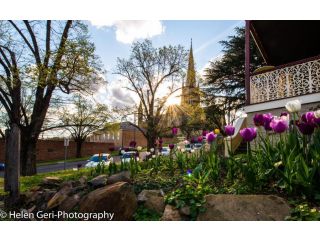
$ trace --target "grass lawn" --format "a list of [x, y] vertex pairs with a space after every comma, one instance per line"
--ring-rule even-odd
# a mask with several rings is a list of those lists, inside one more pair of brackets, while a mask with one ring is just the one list
[[[61, 160], [44, 161], [44, 162], [37, 163], [37, 166], [41, 166], [53, 164], [56, 164], [60, 162], [64, 162], [64, 159], [59, 159]], [[86, 160], [90, 158], [90, 156], [85, 156], [87, 157], [75, 158], [67, 159], [66, 162], [73, 162], [82, 161]]]
[[[32, 176], [28, 176], [22, 177], [20, 179], [20, 188], [21, 192], [24, 192], [35, 186], [36, 186], [42, 182], [42, 179], [48, 176], [54, 176], [59, 177], [64, 180], [76, 180], [80, 178], [82, 176], [88, 176], [88, 178], [90, 178], [92, 169], [88, 169], [85, 168], [75, 171], [71, 169], [71, 170], [60, 171], [47, 173], [43, 173]], [[0, 195], [4, 195], [4, 178], [0, 178]]]

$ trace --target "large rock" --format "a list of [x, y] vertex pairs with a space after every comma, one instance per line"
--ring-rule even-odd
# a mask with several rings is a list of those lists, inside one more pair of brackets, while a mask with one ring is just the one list
[[145, 207], [156, 212], [160, 214], [162, 214], [165, 208], [164, 199], [160, 190], [143, 190], [138, 196], [138, 202], [144, 204]]
[[60, 205], [60, 204], [68, 198], [68, 194], [71, 192], [72, 186], [68, 184], [67, 184], [61, 188], [58, 192], [54, 194], [52, 198], [48, 201], [47, 205], [47, 209], [51, 209], [56, 207]]
[[75, 194], [75, 195], [67, 197], [59, 206], [59, 210], [61, 211], [70, 212], [80, 201], [80, 196], [77, 194]]
[[179, 210], [174, 207], [170, 205], [166, 205], [164, 212], [161, 219], [163, 221], [179, 221], [184, 220], [181, 215], [180, 216]]
[[130, 172], [128, 171], [124, 171], [119, 173], [118, 173], [111, 176], [107, 179], [107, 183], [108, 185], [113, 184], [119, 182], [124, 182], [131, 183], [130, 174]]
[[114, 217], [113, 220], [131, 220], [135, 211], [137, 207], [137, 201], [136, 196], [131, 185], [125, 182], [117, 182], [117, 183], [100, 188], [97, 189], [89, 193], [80, 203], [80, 212], [87, 213], [97, 213], [101, 212], [114, 213]]
[[63, 180], [61, 178], [52, 176], [53, 177], [50, 176], [46, 177], [42, 180], [41, 186], [44, 186], [48, 188], [52, 188], [59, 187]]
[[206, 203], [204, 207], [207, 208], [205, 212], [199, 214], [198, 220], [210, 221], [211, 220], [223, 221], [227, 220], [236, 221], [255, 221], [259, 220], [263, 221], [278, 220], [283, 221], [286, 216], [290, 215], [290, 207], [284, 199], [277, 196], [271, 195], [233, 195], [223, 194], [213, 195], [214, 194], [205, 196]]
[[89, 181], [88, 184], [94, 188], [97, 188], [105, 186], [107, 182], [107, 176], [105, 175], [100, 175], [96, 177]]

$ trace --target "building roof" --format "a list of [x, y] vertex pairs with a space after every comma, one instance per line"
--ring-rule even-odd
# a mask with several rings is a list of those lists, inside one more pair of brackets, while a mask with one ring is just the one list
[[316, 56], [320, 54], [320, 21], [286, 20], [251, 20], [250, 23], [251, 34], [255, 41], [267, 64], [275, 66], [281, 65]]

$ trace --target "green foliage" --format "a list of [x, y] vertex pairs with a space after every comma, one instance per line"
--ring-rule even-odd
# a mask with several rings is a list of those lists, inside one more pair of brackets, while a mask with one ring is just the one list
[[136, 211], [133, 217], [134, 217], [134, 220], [139, 221], [156, 221], [160, 220], [161, 216], [156, 212], [147, 208], [146, 208], [143, 206], [139, 206]]
[[[208, 106], [206, 109], [206, 122], [208, 128], [222, 128], [225, 124], [224, 120], [226, 115], [230, 113], [231, 110], [238, 109], [244, 105], [245, 95], [245, 71], [244, 67], [245, 51], [245, 28], [235, 28], [235, 36], [229, 36], [228, 39], [220, 42], [223, 47], [223, 56], [214, 61], [210, 62], [209, 66], [205, 71], [205, 95], [204, 99]], [[262, 65], [263, 60], [253, 41], [251, 41], [250, 48], [250, 70], [253, 71]]]
[[196, 175], [190, 174], [182, 178], [182, 182], [177, 189], [167, 195], [166, 194], [165, 202], [176, 207], [177, 208], [181, 208], [186, 206], [190, 208], [190, 216], [192, 220], [195, 220], [197, 216], [200, 212], [205, 211], [203, 204], [205, 203], [204, 196], [212, 191], [207, 182], [209, 175], [201, 176], [199, 170]]
[[287, 220], [294, 221], [319, 221], [320, 219], [320, 212], [318, 209], [314, 208], [309, 208], [311, 207], [307, 204], [309, 203], [303, 203], [296, 205], [291, 211], [291, 216], [289, 216], [285, 219]]

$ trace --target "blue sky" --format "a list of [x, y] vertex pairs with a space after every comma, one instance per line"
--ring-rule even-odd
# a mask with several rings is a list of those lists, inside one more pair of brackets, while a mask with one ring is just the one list
[[196, 68], [199, 73], [205, 68], [209, 61], [221, 55], [222, 48], [218, 42], [225, 39], [230, 35], [234, 34], [234, 27], [244, 25], [244, 21], [222, 21], [220, 20], [212, 21], [190, 20], [156, 21], [103, 21], [89, 21], [89, 32], [93, 41], [96, 46], [96, 52], [100, 57], [107, 72], [106, 76], [109, 86], [105, 89], [101, 89], [97, 95], [97, 99], [103, 102], [107, 102], [113, 105], [120, 105], [129, 102], [136, 101], [135, 97], [130, 93], [123, 90], [117, 82], [119, 77], [113, 74], [117, 58], [128, 58], [130, 54], [131, 44], [134, 41], [138, 41], [147, 37], [152, 40], [154, 46], [158, 47], [171, 44], [172, 45], [180, 44], [189, 50], [190, 45], [190, 40], [192, 37]]

